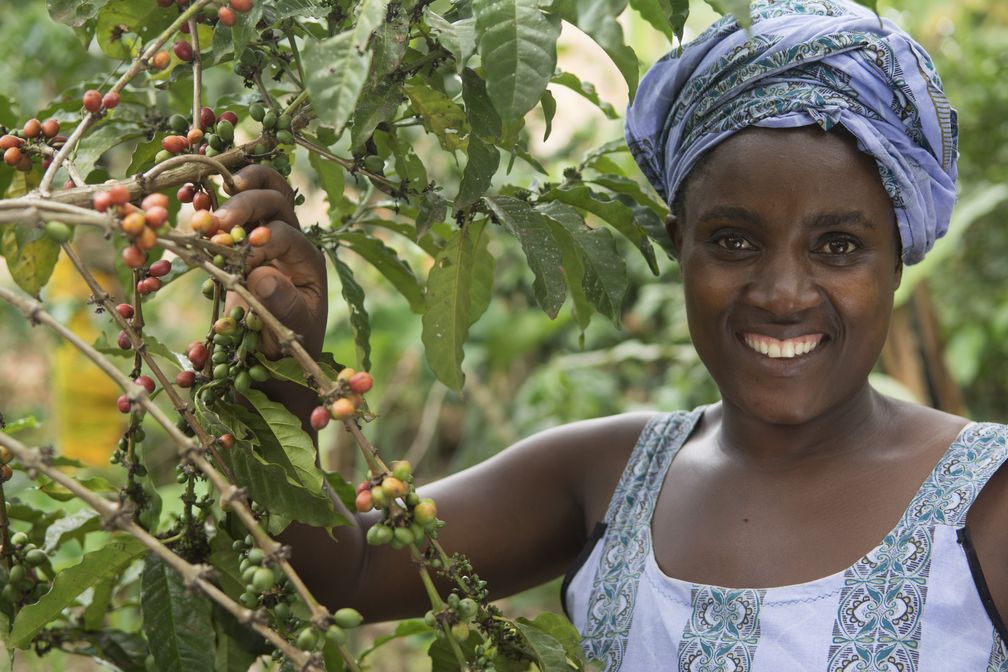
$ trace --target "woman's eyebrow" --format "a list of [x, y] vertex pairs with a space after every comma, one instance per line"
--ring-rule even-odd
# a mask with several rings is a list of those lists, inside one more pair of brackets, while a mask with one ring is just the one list
[[855, 226], [868, 229], [875, 229], [874, 223], [861, 210], [853, 210], [846, 212], [819, 213], [805, 219], [803, 224], [806, 228], [815, 230], [849, 226]]
[[704, 223], [710, 220], [735, 221], [762, 227], [766, 226], [764, 220], [757, 212], [738, 206], [719, 205], [704, 211], [698, 218], [698, 223]]

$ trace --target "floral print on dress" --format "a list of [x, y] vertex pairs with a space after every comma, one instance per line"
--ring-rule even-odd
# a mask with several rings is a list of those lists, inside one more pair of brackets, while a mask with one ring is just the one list
[[710, 586], [697, 586], [692, 591], [692, 616], [687, 624], [680, 643], [678, 654], [680, 672], [747, 672], [752, 669], [752, 661], [760, 637], [759, 614], [765, 590], [742, 589], [727, 589]]

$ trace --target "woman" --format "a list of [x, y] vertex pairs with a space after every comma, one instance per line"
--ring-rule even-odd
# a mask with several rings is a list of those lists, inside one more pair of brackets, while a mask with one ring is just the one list
[[[903, 263], [917, 263], [946, 228], [955, 192], [956, 122], [925, 52], [894, 25], [845, 0], [755, 2], [751, 33], [726, 17], [694, 42], [654, 65], [628, 113], [627, 140], [645, 174], [672, 207], [667, 229], [681, 269], [691, 336], [720, 391], [722, 402], [689, 412], [628, 414], [566, 425], [528, 438], [487, 462], [422, 489], [439, 502], [445, 546], [467, 553], [498, 597], [535, 585], [569, 569], [563, 591], [567, 612], [582, 634], [584, 650], [611, 670], [1008, 670], [1008, 631], [999, 614], [1008, 613], [1008, 480], [1005, 426], [982, 424], [885, 397], [871, 388], [867, 378], [882, 348]], [[324, 322], [324, 263], [297, 231], [286, 185], [257, 168], [242, 173], [241, 193], [221, 209], [236, 222], [277, 217], [274, 240], [252, 277], [254, 289], [316, 344]], [[351, 604], [374, 620], [422, 613], [426, 598], [404, 554], [365, 545], [362, 532], [378, 518], [371, 513], [339, 537], [339, 550], [301, 558], [314, 531], [297, 530], [294, 562], [333, 604]], [[305, 416], [313, 400], [290, 401]]]

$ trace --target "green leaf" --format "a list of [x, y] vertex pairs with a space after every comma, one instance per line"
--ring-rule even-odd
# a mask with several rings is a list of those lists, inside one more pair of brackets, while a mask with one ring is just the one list
[[253, 388], [242, 394], [266, 422], [270, 433], [281, 450], [281, 455], [270, 454], [266, 455], [271, 461], [284, 465], [289, 475], [313, 492], [321, 489], [322, 473], [315, 463], [316, 450], [309, 435], [303, 430], [300, 421], [282, 404], [272, 401], [260, 391]]
[[468, 144], [468, 158], [454, 206], [457, 209], [463, 209], [475, 203], [490, 187], [494, 176], [500, 163], [501, 153], [493, 144], [485, 143], [478, 135], [471, 135]]
[[[240, 56], [249, 44], [257, 38], [258, 32], [256, 27], [263, 15], [266, 3], [253, 3], [251, 10], [245, 13], [237, 12], [235, 25], [230, 28], [232, 48], [235, 55]], [[218, 28], [222, 27], [221, 23]]]
[[363, 651], [358, 656], [358, 661], [362, 662], [366, 657], [385, 644], [396, 639], [411, 636], [425, 634], [433, 635], [433, 629], [429, 626], [425, 624], [423, 620], [417, 619], [400, 621], [393, 633], [380, 636], [374, 639], [370, 647]]
[[108, 0], [46, 0], [46, 5], [50, 16], [53, 20], [75, 28], [81, 28], [89, 21], [94, 19]]
[[370, 319], [364, 303], [365, 299], [364, 291], [356, 281], [350, 267], [340, 259], [333, 248], [326, 249], [336, 269], [341, 282], [341, 292], [349, 310], [351, 327], [357, 349], [358, 367], [369, 371], [371, 367], [370, 356], [371, 349], [370, 342]]
[[403, 92], [408, 96], [415, 111], [420, 117], [425, 129], [437, 137], [443, 149], [447, 151], [454, 151], [465, 147], [464, 137], [469, 133], [464, 109], [442, 92], [422, 84], [408, 84], [403, 87]]
[[[443, 637], [432, 641], [428, 649], [428, 654], [431, 660], [431, 672], [464, 672], [468, 667], [460, 668], [459, 663], [447, 638]], [[478, 633], [473, 631], [467, 640], [459, 643], [465, 660], [471, 660], [476, 646], [480, 644], [482, 640]]]
[[[184, 369], [183, 360], [184, 356], [180, 353], [175, 353], [149, 333], [145, 331], [143, 335], [144, 348], [147, 352], [161, 358], [179, 370]], [[107, 335], [103, 332], [96, 340], [94, 344], [95, 349], [107, 356], [133, 359], [135, 351], [119, 349], [117, 345], [111, 344]]]
[[551, 79], [551, 82], [561, 85], [577, 93], [595, 105], [608, 119], [618, 119], [620, 115], [611, 104], [605, 101], [601, 100], [593, 84], [592, 83], [580, 80], [577, 76], [571, 73], [557, 70]]
[[342, 475], [337, 472], [326, 472], [325, 477], [330, 486], [346, 507], [350, 510], [354, 510], [355, 506], [356, 494], [355, 486], [344, 479]]
[[423, 290], [410, 266], [399, 257], [396, 251], [379, 239], [360, 232], [348, 232], [339, 234], [338, 238], [342, 244], [365, 259], [379, 271], [408, 301], [412, 311], [417, 314], [422, 314], [424, 305]]
[[351, 148], [358, 151], [370, 137], [379, 124], [390, 121], [394, 118], [404, 98], [401, 84], [393, 78], [383, 77], [378, 79], [372, 78], [365, 87], [358, 100], [351, 127]]
[[559, 0], [557, 9], [562, 17], [575, 25], [594, 40], [607, 54], [619, 70], [628, 86], [629, 100], [633, 99], [638, 83], [640, 66], [635, 52], [624, 41], [622, 28], [616, 19], [626, 6], [626, 0]]
[[94, 531], [101, 528], [101, 520], [97, 513], [89, 509], [83, 509], [54, 522], [46, 528], [44, 547], [45, 553], [52, 553], [65, 541], [72, 538], [82, 539], [87, 532]]
[[350, 524], [345, 518], [334, 510], [328, 498], [318, 494], [319, 490], [310, 490], [290, 479], [282, 466], [268, 462], [239, 442], [233, 449], [224, 453], [223, 458], [229, 465], [238, 484], [247, 489], [253, 499], [267, 506], [271, 513], [315, 526], [328, 527]]
[[366, 81], [372, 54], [357, 46], [358, 36], [355, 31], [349, 31], [320, 42], [307, 41], [301, 53], [306, 75], [306, 83], [313, 109], [321, 122], [340, 132], [351, 116]]
[[602, 174], [587, 180], [588, 182], [597, 184], [617, 193], [629, 196], [637, 203], [651, 210], [657, 217], [662, 218], [668, 213], [668, 208], [645, 192], [637, 181], [622, 176], [611, 174]]
[[255, 655], [243, 649], [234, 639], [222, 632], [217, 631], [216, 646], [214, 661], [214, 672], [247, 672], [256, 659]]
[[534, 627], [544, 632], [561, 644], [567, 655], [576, 661], [584, 656], [579, 643], [580, 639], [578, 631], [566, 617], [550, 612], [542, 612], [531, 621], [525, 618], [519, 618], [516, 622], [530, 627]]
[[547, 88], [543, 94], [540, 103], [543, 111], [545, 126], [543, 141], [548, 140], [552, 129], [552, 122], [557, 110], [557, 103], [552, 93]]
[[71, 605], [81, 593], [103, 580], [118, 576], [131, 562], [142, 554], [146, 549], [140, 542], [131, 537], [117, 536], [108, 541], [102, 548], [85, 554], [80, 562], [63, 570], [56, 575], [51, 588], [39, 601], [23, 608], [17, 615], [10, 635], [7, 641], [9, 647], [25, 649], [38, 632], [57, 617], [63, 609]]
[[750, 6], [751, 0], [706, 0], [713, 8], [723, 14], [729, 14], [733, 15], [741, 27], [749, 27], [751, 24]]
[[472, 69], [467, 68], [462, 71], [462, 94], [465, 105], [465, 112], [472, 132], [485, 140], [493, 142], [499, 139], [502, 132], [502, 122], [486, 89], [486, 82]]
[[[386, 76], [399, 66], [408, 48], [411, 12], [403, 7], [398, 7], [393, 12], [390, 20], [382, 22], [375, 32], [371, 42], [371, 49], [373, 54], [370, 80], [374, 82], [386, 80]], [[380, 18], [386, 19], [387, 15]]]
[[519, 240], [529, 265], [535, 276], [533, 287], [535, 297], [541, 308], [551, 319], [555, 318], [566, 297], [567, 287], [562, 268], [561, 254], [543, 216], [525, 201], [504, 196], [498, 196], [485, 199], [491, 210], [501, 223]]
[[160, 8], [154, 3], [136, 2], [136, 0], [111, 0], [98, 11], [95, 36], [100, 48], [107, 56], [117, 59], [128, 59], [138, 55], [140, 46], [159, 35], [177, 16]]
[[[73, 499], [77, 496], [62, 485], [45, 477], [40, 477], [37, 488], [41, 492], [45, 494], [56, 501], [65, 502]], [[114, 486], [102, 477], [92, 477], [90, 478], [76, 478], [77, 482], [86, 487], [93, 492], [107, 494], [118, 493], [119, 489]]]
[[573, 313], [583, 336], [594, 312], [592, 304], [584, 290], [584, 283], [586, 270], [573, 235], [566, 227], [575, 228], [584, 226], [583, 219], [576, 209], [561, 203], [552, 202], [536, 208], [546, 216], [553, 237], [561, 254], [562, 268], [572, 299]]
[[74, 163], [80, 174], [86, 177], [93, 171], [96, 163], [106, 152], [112, 148], [129, 141], [145, 137], [145, 132], [134, 122], [115, 120], [110, 119], [94, 129], [83, 138], [76, 151]]
[[[689, 12], [688, 0], [683, 1], [675, 0], [629, 0], [630, 6], [653, 27], [664, 34], [671, 41], [681, 38], [683, 27]], [[673, 7], [673, 2], [677, 3], [678, 7]]]
[[484, 221], [480, 220], [455, 231], [442, 252], [438, 255], [428, 276], [426, 298], [427, 309], [422, 318], [422, 337], [428, 362], [437, 377], [451, 389], [460, 390], [464, 382], [461, 366], [464, 355], [463, 347], [470, 327], [486, 309], [489, 303], [493, 280], [494, 258], [487, 250], [488, 238]]
[[320, 156], [314, 152], [309, 152], [309, 162], [318, 175], [320, 184], [327, 196], [330, 216], [337, 215], [348, 202], [343, 193], [345, 184], [343, 168], [335, 162]]
[[260, 3], [273, 8], [273, 22], [293, 17], [310, 18], [318, 20], [325, 18], [331, 10], [331, 3], [326, 0], [275, 0], [272, 2]]
[[520, 618], [514, 623], [524, 636], [536, 657], [536, 663], [541, 672], [570, 672], [574, 667], [568, 663], [566, 652], [561, 644], [549, 634], [534, 625], [526, 619]]
[[0, 228], [0, 249], [7, 262], [8, 271], [18, 286], [36, 299], [40, 298], [40, 291], [49, 282], [60, 252], [60, 244], [47, 236], [41, 236], [23, 244], [18, 243], [16, 225], [7, 225]]
[[574, 183], [555, 188], [540, 197], [540, 201], [546, 202], [556, 200], [592, 213], [609, 224], [634, 244], [644, 257], [653, 273], [657, 276], [659, 269], [652, 244], [645, 231], [635, 219], [634, 209], [621, 201], [593, 191], [583, 184]]
[[470, 57], [476, 52], [476, 21], [474, 17], [470, 17], [450, 22], [434, 12], [427, 6], [424, 10], [424, 17], [433, 34], [437, 37], [441, 45], [452, 53], [457, 70], [461, 73]]
[[556, 66], [556, 42], [561, 30], [560, 17], [543, 11], [546, 4], [543, 0], [474, 0], [472, 4], [476, 22], [477, 41], [490, 96], [498, 112], [508, 120], [519, 120], [538, 103]]
[[103, 628], [106, 614], [110, 605], [114, 587], [117, 582], [119, 577], [114, 577], [100, 582], [94, 587], [91, 603], [85, 609], [83, 613], [83, 623], [85, 628], [89, 630], [100, 630]]
[[143, 617], [143, 629], [159, 672], [214, 672], [214, 640], [209, 635], [212, 629], [210, 601], [202, 592], [187, 589], [178, 573], [170, 567], [157, 555], [152, 552], [147, 555], [143, 571], [140, 600]]
[[424, 192], [418, 209], [418, 213], [415, 222], [417, 238], [422, 237], [433, 225], [444, 221], [447, 214], [448, 202], [433, 190]]
[[878, 13], [877, 0], [855, 0], [855, 1], [877, 13]]

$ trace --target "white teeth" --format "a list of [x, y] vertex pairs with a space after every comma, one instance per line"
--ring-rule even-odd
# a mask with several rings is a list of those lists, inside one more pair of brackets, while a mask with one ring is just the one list
[[746, 344], [752, 349], [771, 358], [792, 358], [807, 354], [814, 350], [822, 340], [822, 336], [809, 336], [792, 339], [780, 340], [765, 336], [746, 335], [744, 339]]

